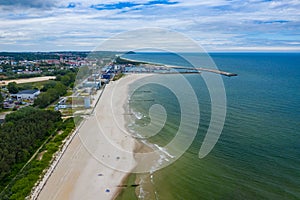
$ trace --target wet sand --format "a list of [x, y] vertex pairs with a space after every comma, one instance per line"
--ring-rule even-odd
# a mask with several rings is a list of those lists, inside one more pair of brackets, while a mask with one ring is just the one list
[[112, 82], [107, 85], [98, 104], [95, 109], [95, 113], [87, 118], [78, 131], [51, 175], [37, 198], [41, 200], [52, 199], [87, 199], [91, 200], [96, 199], [114, 199], [120, 190], [119, 186], [136, 164], [133, 153], [137, 144], [136, 140], [127, 134], [124, 117], [125, 113], [124, 104], [127, 104], [128, 89], [128, 85], [141, 78], [149, 75], [128, 75], [115, 82]]

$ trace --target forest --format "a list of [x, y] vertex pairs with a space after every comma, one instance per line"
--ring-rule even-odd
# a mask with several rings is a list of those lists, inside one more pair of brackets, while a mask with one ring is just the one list
[[[61, 147], [65, 138], [73, 131], [75, 125], [72, 117], [66, 120], [62, 120], [60, 112], [40, 108], [45, 108], [62, 96], [66, 95], [69, 89], [73, 87], [76, 76], [77, 69], [71, 69], [69, 70], [57, 70], [51, 73], [56, 76], [56, 80], [50, 80], [36, 86], [36, 84], [22, 84], [10, 83], [7, 87], [8, 91], [12, 93], [16, 93], [21, 90], [28, 89], [40, 89], [41, 93], [35, 101], [33, 106], [24, 107], [12, 113], [6, 115], [4, 123], [0, 125], [0, 199], [23, 199], [30, 194], [31, 189], [43, 174], [45, 169], [49, 166], [53, 156]], [[2, 107], [4, 98], [0, 98], [0, 106]], [[39, 154], [35, 155], [36, 151]]]
[[62, 123], [61, 116], [60, 112], [51, 111], [47, 110], [43, 110], [31, 107], [26, 107], [17, 111], [7, 115], [5, 119], [5, 123], [1, 125], [0, 134], [0, 190], [2, 190], [9, 181], [20, 169], [44, 141], [48, 137], [52, 134], [60, 123]]

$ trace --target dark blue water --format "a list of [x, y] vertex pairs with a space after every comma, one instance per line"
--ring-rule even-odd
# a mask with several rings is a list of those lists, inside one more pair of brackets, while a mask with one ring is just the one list
[[[199, 107], [201, 111], [198, 133], [192, 145], [181, 158], [171, 165], [154, 173], [150, 183], [142, 189], [154, 194], [147, 197], [162, 199], [272, 199], [300, 199], [300, 88], [300, 54], [294, 53], [215, 53], [210, 55], [217, 67], [221, 70], [237, 73], [238, 77], [222, 77], [225, 86], [227, 99], [227, 114], [225, 124], [220, 139], [210, 154], [202, 159], [198, 159], [198, 153], [209, 124], [211, 114], [209, 93], [204, 82], [200, 75], [184, 75], [193, 87], [199, 101]], [[155, 99], [162, 105], [168, 105], [168, 111], [174, 116], [169, 118], [165, 128], [157, 135], [148, 141], [163, 146], [173, 137], [179, 122], [180, 110], [178, 110], [178, 103], [172, 95], [157, 86], [146, 85], [146, 89], [154, 91], [147, 96]], [[151, 53], [138, 53], [125, 56], [131, 59], [175, 65], [181, 65], [190, 66], [184, 60], [171, 54]], [[147, 117], [149, 102], [144, 104], [140, 103], [132, 106]], [[200, 58], [195, 54], [185, 54], [192, 59]], [[176, 76], [172, 76], [174, 84], [178, 84]]]

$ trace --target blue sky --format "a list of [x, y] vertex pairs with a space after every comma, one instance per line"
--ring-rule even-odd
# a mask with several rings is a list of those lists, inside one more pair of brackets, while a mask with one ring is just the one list
[[208, 51], [300, 51], [300, 0], [199, 0], [154, 0], [150, 1], [138, 0], [80, 0], [76, 1], [60, 0], [0, 0], [0, 51], [37, 51], [92, 50], [107, 39], [119, 33], [139, 28], [155, 27], [168, 29], [180, 32], [191, 38]]

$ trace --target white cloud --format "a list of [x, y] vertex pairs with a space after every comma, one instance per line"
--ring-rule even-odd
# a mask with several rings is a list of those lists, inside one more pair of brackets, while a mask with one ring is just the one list
[[[76, 6], [72, 8], [66, 8], [71, 1], [63, 0], [46, 8], [45, 6], [29, 6], [21, 9], [19, 5], [12, 10], [6, 10], [2, 8], [11, 5], [0, 3], [0, 32], [1, 51], [12, 50], [18, 51], [23, 50], [46, 50], [91, 50], [101, 41], [123, 31], [146, 27], [156, 27], [167, 28], [181, 32], [197, 41], [209, 50], [224, 49], [234, 49], [241, 50], [257, 48], [272, 49], [278, 49], [282, 45], [283, 50], [300, 48], [299, 40], [300, 24], [300, 15], [298, 11], [300, 7], [300, 2], [296, 0], [276, 1], [248, 0], [244, 1], [240, 0], [227, 1], [223, 0], [205, 0], [201, 1], [185, 0], [178, 0], [179, 4], [167, 5], [155, 5], [147, 6], [139, 5], [132, 8], [101, 10], [90, 8], [91, 4], [109, 4], [121, 2], [128, 2], [128, 0], [112, 0], [72, 1]], [[145, 4], [150, 1], [131, 1], [140, 4]], [[286, 38], [290, 38], [289, 42], [282, 43]], [[38, 5], [39, 0], [35, 0], [33, 4]]]

